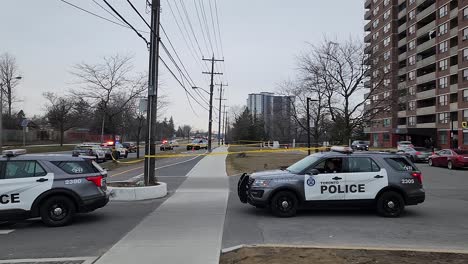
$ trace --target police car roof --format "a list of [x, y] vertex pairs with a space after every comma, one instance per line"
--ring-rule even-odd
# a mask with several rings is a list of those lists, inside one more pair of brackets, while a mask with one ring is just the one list
[[55, 161], [81, 161], [86, 160], [81, 156], [75, 157], [70, 154], [23, 154], [25, 155], [20, 155], [11, 157], [1, 156], [0, 160], [36, 160]]

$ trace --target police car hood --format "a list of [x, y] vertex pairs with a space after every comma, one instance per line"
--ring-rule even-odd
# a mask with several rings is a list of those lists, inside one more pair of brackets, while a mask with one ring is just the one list
[[264, 171], [252, 173], [250, 176], [251, 178], [260, 179], [267, 179], [278, 178], [288, 176], [293, 176], [294, 174], [286, 170], [270, 170], [268, 171]]

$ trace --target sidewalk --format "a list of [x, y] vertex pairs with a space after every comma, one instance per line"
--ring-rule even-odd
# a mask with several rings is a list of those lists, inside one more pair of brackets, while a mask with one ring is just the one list
[[[218, 264], [222, 240], [224, 222], [226, 211], [229, 188], [225, 165], [226, 155], [205, 156], [188, 174], [188, 178], [176, 192], [154, 212], [149, 215], [137, 226], [100, 258], [96, 263], [100, 264], [157, 263], [184, 264], [189, 263], [198, 264]], [[219, 147], [212, 152], [227, 152], [226, 147]]]

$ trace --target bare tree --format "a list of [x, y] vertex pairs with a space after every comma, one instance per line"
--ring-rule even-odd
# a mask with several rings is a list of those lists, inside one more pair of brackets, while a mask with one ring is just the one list
[[192, 130], [192, 127], [189, 125], [185, 125], [182, 127], [182, 131], [184, 136], [183, 135], [184, 139], [186, 137], [188, 139], [190, 139], [190, 134]]
[[130, 111], [136, 104], [137, 98], [142, 96], [147, 89], [147, 79], [145, 74], [140, 74], [136, 76], [132, 76], [133, 66], [131, 57], [116, 55], [104, 58], [102, 63], [94, 64], [81, 63], [74, 66], [73, 74], [75, 75], [83, 86], [80, 90], [72, 92], [78, 97], [86, 99], [97, 109], [102, 113], [107, 130], [113, 134], [114, 140], [118, 129], [118, 123], [121, 121], [123, 112]]
[[[3, 90], [5, 96], [3, 97], [7, 105], [8, 109], [8, 117], [11, 117], [12, 111], [12, 105], [15, 99], [14, 95], [15, 87], [18, 85], [19, 81], [16, 77], [19, 77], [19, 72], [15, 57], [8, 53], [5, 53], [0, 56], [0, 83], [4, 83], [4, 92]], [[5, 102], [0, 102], [3, 103]]]
[[74, 126], [75, 117], [78, 116], [74, 110], [74, 101], [67, 97], [61, 97], [51, 92], [47, 92], [42, 95], [48, 100], [46, 107], [46, 112], [45, 116], [50, 125], [56, 129], [58, 129], [60, 133], [60, 146], [63, 146], [64, 140], [64, 132]]

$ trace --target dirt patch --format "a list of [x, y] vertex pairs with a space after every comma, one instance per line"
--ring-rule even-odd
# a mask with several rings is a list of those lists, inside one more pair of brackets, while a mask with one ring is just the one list
[[392, 264], [396, 263], [403, 264], [427, 264], [425, 263], [438, 264], [446, 263], [457, 264], [468, 263], [468, 254], [430, 252], [408, 251], [372, 250], [348, 249], [329, 249], [307, 248], [254, 247], [241, 249], [221, 255], [220, 264], [262, 264], [266, 263], [273, 264], [280, 264], [284, 263], [297, 264], [378, 264]]
[[[258, 171], [271, 170], [285, 168], [306, 156], [307, 154], [299, 151], [271, 152], [262, 153], [260, 148], [254, 147], [230, 147], [228, 152], [234, 152], [233, 154], [229, 154], [226, 160], [227, 173], [230, 176], [246, 172], [246, 173], [250, 173]], [[260, 152], [248, 152], [251, 151], [258, 151]]]

